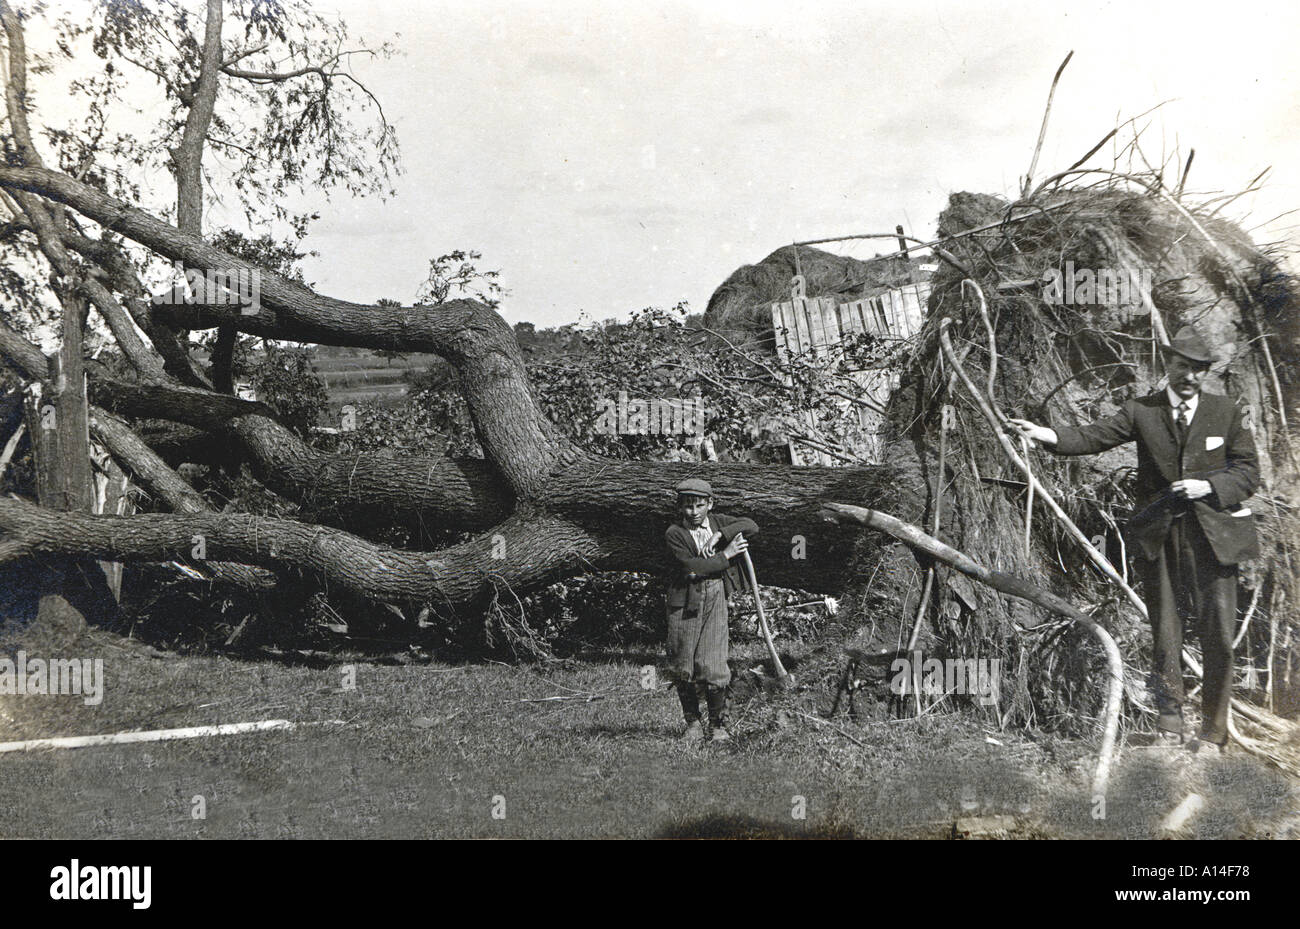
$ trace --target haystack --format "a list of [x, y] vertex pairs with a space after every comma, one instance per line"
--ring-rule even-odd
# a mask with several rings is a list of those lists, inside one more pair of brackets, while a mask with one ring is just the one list
[[759, 342], [772, 346], [771, 303], [790, 299], [792, 278], [797, 274], [804, 275], [807, 297], [835, 295], [840, 303], [872, 296], [885, 290], [913, 282], [929, 275], [920, 269], [921, 261], [902, 257], [862, 260], [834, 254], [815, 247], [788, 245], [776, 250], [756, 264], [740, 266], [713, 293], [706, 307], [704, 324], [735, 342]]

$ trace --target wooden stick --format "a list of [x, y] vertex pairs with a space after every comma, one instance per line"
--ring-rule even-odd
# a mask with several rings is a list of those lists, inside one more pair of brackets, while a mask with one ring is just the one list
[[1195, 149], [1191, 148], [1189, 154], [1187, 161], [1176, 191], [1175, 197], [1180, 199], [1183, 193], [1188, 175], [1194, 159], [1195, 153]]
[[1071, 537], [1082, 546], [1091, 561], [1109, 578], [1116, 583], [1145, 618], [1147, 614], [1145, 603], [1124, 580], [1105, 555], [1098, 551], [1036, 478], [1028, 466], [1019, 456], [1001, 427], [997, 416], [975, 387], [956, 358], [947, 330], [951, 323], [950, 317], [940, 321], [939, 332], [940, 342], [945, 355], [992, 428], [1007, 457], [1022, 471], [1028, 482], [1035, 485], [1036, 492], [1043, 502], [1060, 521]]
[[[989, 406], [1000, 424], [1005, 425], [1007, 419], [998, 406], [996, 399], [996, 378], [998, 359], [995, 330], [988, 312], [987, 303], [982, 290], [974, 280], [966, 279], [961, 282], [963, 297], [968, 284], [972, 287], [979, 300], [980, 315], [986, 330], [988, 341], [989, 365], [987, 381], [987, 397]], [[1035, 496], [1035, 481], [1029, 480], [1027, 484], [1026, 508], [1023, 539], [1026, 558], [1030, 555], [1034, 494]], [[1021, 436], [1021, 453], [1024, 460], [1026, 474], [1029, 468], [1029, 439]]]
[[1261, 592], [1264, 585], [1262, 578], [1257, 585], [1245, 616], [1242, 621], [1240, 628], [1232, 644], [1233, 651], [1237, 648], [1243, 639], [1246, 633], [1257, 607]]
[[779, 682], [784, 687], [790, 687], [793, 683], [793, 679], [785, 669], [778, 655], [769, 627], [767, 623], [756, 577], [751, 559], [747, 551], [741, 552], [743, 566], [754, 597], [759, 623], [760, 630], [766, 644], [773, 663], [773, 667]]
[[0, 455], [0, 477], [2, 477], [25, 431], [25, 423], [20, 422], [17, 428], [9, 439]]
[[42, 749], [76, 748], [108, 745], [166, 741], [267, 731], [290, 730], [309, 725], [343, 725], [343, 720], [330, 720], [317, 723], [297, 723], [286, 720], [264, 720], [262, 721], [202, 726], [160, 730], [137, 731], [85, 736], [61, 737], [6, 742], [0, 743], [0, 753], [32, 751]]
[[1073, 51], [1072, 49], [1059, 66], [1056, 72], [1050, 88], [1037, 141], [1027, 175], [1025, 176], [1021, 193], [1022, 199], [1028, 195], [1044, 141], [1054, 94], [1063, 71], [1072, 57]]
[[829, 728], [848, 739], [859, 747], [866, 748], [867, 746], [860, 740], [824, 719], [796, 710], [797, 715]]
[[[938, 538], [940, 529], [942, 500], [946, 466], [947, 438], [951, 408], [946, 399], [941, 408], [940, 441], [935, 496], [935, 503], [932, 519], [931, 534]], [[911, 653], [915, 648], [935, 576], [935, 569], [932, 563], [927, 570], [926, 579], [912, 630], [907, 647], [907, 652]], [[948, 389], [950, 394], [956, 375], [950, 375]]]
[[[1024, 529], [1024, 547], [1026, 558], [1031, 555], [1031, 538], [1035, 482], [1027, 482], [1027, 488], [1026, 507]], [[1021, 453], [1027, 464], [1030, 459], [1029, 439], [1022, 436], [1021, 441]]]
[[1060, 597], [1021, 578], [984, 567], [965, 554], [924, 533], [919, 529], [885, 513], [847, 504], [824, 503], [821, 516], [837, 522], [852, 522], [885, 532], [912, 548], [921, 551], [959, 571], [1005, 594], [1029, 601], [1086, 626], [1102, 644], [1110, 670], [1102, 742], [1093, 781], [1093, 796], [1104, 796], [1117, 737], [1122, 685], [1122, 658], [1113, 637], [1093, 619]]
[[[1276, 658], [1277, 618], [1275, 611], [1270, 611], [1270, 621], [1269, 644], [1267, 654], [1267, 671], [1266, 694], [1267, 708], [1271, 711], [1275, 711], [1274, 670], [1274, 665]], [[1262, 580], [1258, 587], [1263, 587]]]

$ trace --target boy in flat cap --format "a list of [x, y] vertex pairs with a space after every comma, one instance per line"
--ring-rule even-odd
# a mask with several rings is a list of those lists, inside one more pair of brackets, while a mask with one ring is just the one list
[[738, 568], [729, 561], [749, 547], [744, 534], [755, 534], [759, 529], [752, 520], [713, 513], [713, 493], [708, 481], [690, 477], [676, 485], [678, 520], [667, 529], [665, 539], [672, 561], [667, 597], [668, 654], [669, 672], [675, 682], [687, 727], [684, 739], [697, 742], [703, 738], [698, 687], [704, 685], [713, 742], [727, 741], [727, 688], [730, 682], [727, 597], [741, 584]]
[[1162, 740], [1177, 746], [1184, 740], [1182, 709], [1184, 695], [1181, 664], [1184, 616], [1197, 624], [1204, 657], [1201, 734], [1187, 746], [1194, 750], [1208, 744], [1221, 752], [1226, 741], [1233, 668], [1233, 635], [1237, 606], [1237, 563], [1259, 556], [1254, 518], [1243, 502], [1258, 488], [1259, 476], [1253, 436], [1243, 422], [1242, 409], [1228, 397], [1201, 392], [1201, 385], [1213, 361], [1211, 350], [1191, 326], [1186, 326], [1164, 350], [1169, 386], [1148, 396], [1127, 401], [1117, 414], [1090, 425], [1053, 430], [1024, 420], [1009, 420], [1019, 433], [1063, 455], [1093, 454], [1135, 440], [1138, 454], [1137, 495], [1140, 507], [1126, 530], [1141, 560], [1144, 598], [1153, 632], [1155, 666], [1151, 679]]

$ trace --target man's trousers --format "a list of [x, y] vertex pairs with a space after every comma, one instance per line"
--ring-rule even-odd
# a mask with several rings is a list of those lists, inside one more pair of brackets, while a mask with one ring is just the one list
[[722, 579], [711, 578], [699, 584], [699, 600], [687, 606], [669, 610], [667, 620], [668, 631], [667, 648], [670, 675], [677, 681], [701, 683], [717, 687], [727, 687], [731, 677], [728, 663], [729, 637], [727, 599]]
[[1145, 587], [1144, 594], [1154, 639], [1154, 667], [1150, 683], [1160, 717], [1160, 729], [1181, 732], [1184, 695], [1181, 661], [1185, 619], [1194, 623], [1202, 646], [1204, 668], [1201, 739], [1221, 745], [1227, 741], [1227, 724], [1233, 672], [1232, 645], [1237, 608], [1237, 566], [1219, 564], [1194, 513], [1189, 512], [1175, 519], [1158, 558], [1141, 562]]

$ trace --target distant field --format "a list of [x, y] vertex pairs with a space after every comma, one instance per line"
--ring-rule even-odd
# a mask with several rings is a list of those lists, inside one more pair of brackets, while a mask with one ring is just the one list
[[395, 407], [404, 403], [409, 388], [408, 379], [423, 371], [438, 358], [431, 354], [412, 354], [390, 361], [376, 352], [365, 352], [356, 356], [323, 355], [318, 351], [313, 360], [313, 365], [325, 384], [331, 409], [336, 409], [347, 404], [371, 403], [384, 407]]

